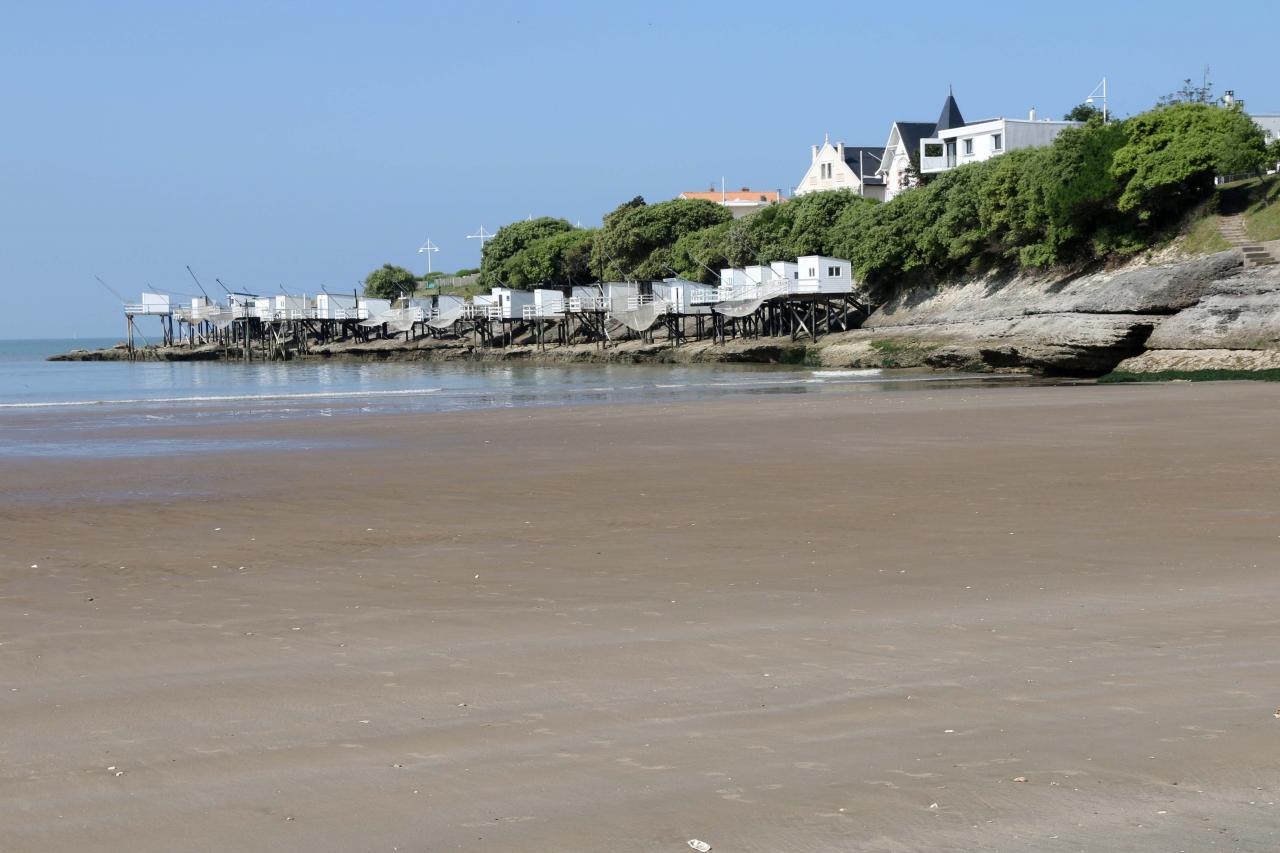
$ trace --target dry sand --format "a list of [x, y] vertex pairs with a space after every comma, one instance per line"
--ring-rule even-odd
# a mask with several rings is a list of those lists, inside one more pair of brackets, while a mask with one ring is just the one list
[[1276, 850], [1280, 845], [1280, 461], [1280, 385], [1245, 384], [961, 389], [622, 406], [300, 420], [171, 429], [173, 437], [304, 438], [352, 446], [141, 459], [0, 461], [0, 851], [682, 851], [693, 837], [730, 851], [1039, 850]]

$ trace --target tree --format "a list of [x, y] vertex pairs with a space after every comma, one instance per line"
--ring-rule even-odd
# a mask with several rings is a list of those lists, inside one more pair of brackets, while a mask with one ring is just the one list
[[591, 252], [597, 229], [572, 229], [533, 241], [506, 260], [501, 269], [502, 277], [511, 287], [525, 289], [540, 285], [555, 286], [568, 286], [592, 281], [590, 266]]
[[730, 265], [725, 249], [727, 233], [743, 219], [722, 222], [704, 229], [684, 234], [676, 241], [671, 251], [671, 266], [680, 277], [696, 282], [711, 283], [715, 281], [718, 270]]
[[700, 199], [678, 199], [647, 205], [638, 197], [607, 215], [594, 243], [591, 268], [597, 271], [603, 270], [603, 276], [628, 279], [655, 280], [669, 276], [673, 260], [672, 249], [682, 236], [732, 219], [731, 211], [713, 202]]
[[565, 220], [551, 217], [542, 217], [535, 219], [518, 221], [504, 226], [484, 244], [480, 272], [480, 283], [490, 287], [501, 284], [505, 279], [501, 271], [507, 260], [535, 241], [556, 234], [573, 230], [573, 226]]
[[[899, 178], [899, 190], [925, 185], [931, 180], [932, 175], [922, 172], [920, 148], [912, 148], [908, 153], [908, 165]], [[940, 149], [940, 145], [933, 144], [928, 147]], [[936, 156], [941, 156], [940, 150]]]
[[1117, 201], [1118, 210], [1135, 212], [1141, 222], [1154, 222], [1178, 214], [1207, 197], [1213, 188], [1215, 175], [1257, 171], [1265, 160], [1264, 136], [1258, 126], [1239, 109], [1223, 109], [1199, 103], [1180, 103], [1150, 111], [1128, 120], [1128, 142], [1115, 153], [1112, 172], [1124, 188]]
[[1208, 79], [1208, 69], [1207, 66], [1200, 86], [1195, 86], [1191, 78], [1184, 79], [1182, 87], [1175, 91], [1160, 97], [1157, 102], [1157, 106], [1169, 106], [1179, 104], [1212, 104], [1215, 100], [1213, 94], [1213, 85]]
[[1100, 110], [1091, 103], [1085, 102], [1075, 106], [1063, 116], [1063, 120], [1086, 123], [1095, 118], [1101, 118], [1102, 114]]
[[393, 265], [389, 263], [385, 263], [365, 277], [364, 284], [365, 293], [368, 297], [387, 299], [395, 299], [405, 295], [411, 295], [416, 291], [417, 280], [413, 273], [405, 268]]

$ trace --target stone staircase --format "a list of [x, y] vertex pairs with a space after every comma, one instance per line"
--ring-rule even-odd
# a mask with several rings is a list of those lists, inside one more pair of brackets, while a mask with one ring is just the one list
[[1267, 247], [1250, 240], [1246, 231], [1244, 219], [1240, 214], [1226, 216], [1222, 216], [1219, 221], [1219, 229], [1224, 238], [1234, 246], [1242, 249], [1246, 267], [1251, 267], [1275, 264], [1279, 261]]

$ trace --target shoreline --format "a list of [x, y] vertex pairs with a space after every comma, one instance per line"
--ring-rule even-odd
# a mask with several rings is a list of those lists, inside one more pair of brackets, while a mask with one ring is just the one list
[[[1035, 374], [1032, 368], [1016, 365], [992, 366], [976, 358], [931, 359], [938, 345], [860, 330], [828, 334], [816, 341], [795, 341], [788, 337], [737, 338], [720, 343], [702, 339], [675, 345], [634, 340], [615, 341], [604, 347], [596, 343], [540, 346], [534, 342], [495, 347], [477, 346], [460, 339], [423, 338], [410, 342], [394, 339], [340, 342], [313, 347], [310, 353], [293, 353], [288, 361], [311, 363], [329, 360], [362, 363], [394, 363], [417, 362], [485, 364], [525, 363], [536, 365], [605, 364], [749, 364], [841, 369], [919, 369], [940, 373]], [[193, 348], [183, 347], [138, 347], [138, 361], [207, 361], [242, 362], [239, 350], [209, 346]], [[130, 355], [122, 343], [107, 349], [77, 350], [48, 357], [48, 361], [130, 361]]]

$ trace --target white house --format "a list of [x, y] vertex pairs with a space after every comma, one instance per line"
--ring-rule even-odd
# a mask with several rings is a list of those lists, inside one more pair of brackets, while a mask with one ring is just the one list
[[903, 191], [915, 186], [916, 178], [912, 170], [912, 160], [914, 155], [918, 155], [921, 139], [935, 135], [937, 123], [897, 121], [893, 123], [884, 151], [878, 175], [884, 182], [884, 199], [888, 201]]
[[936, 137], [939, 133], [964, 125], [964, 120], [953, 94], [950, 90], [936, 122], [895, 121], [891, 127], [877, 175], [885, 184], [884, 200], [888, 201], [903, 191], [916, 185], [918, 177], [912, 168], [912, 160], [920, 155], [922, 139]]
[[518, 290], [502, 287], [491, 288], [489, 307], [489, 315], [490, 319], [513, 320], [522, 319], [524, 307], [533, 304], [533, 293], [529, 291]]
[[712, 201], [730, 210], [735, 219], [739, 218], [780, 201], [780, 193], [776, 191], [758, 191], [744, 187], [738, 191], [717, 190], [713, 187], [706, 192], [682, 192], [677, 198], [684, 199], [700, 199]]
[[920, 171], [924, 174], [937, 174], [965, 164], [987, 160], [1011, 150], [1049, 145], [1062, 131], [1070, 127], [1079, 126], [1081, 122], [1045, 120], [1038, 120], [1034, 108], [1026, 119], [1012, 119], [1000, 118], [965, 124], [936, 132], [934, 136], [920, 140]]
[[1280, 138], [1280, 114], [1250, 114], [1249, 116], [1254, 122], [1263, 132], [1266, 138], [1268, 144]]
[[273, 317], [280, 319], [305, 319], [309, 314], [313, 306], [310, 298], [304, 295], [294, 295], [280, 294], [273, 297], [271, 307]]
[[358, 319], [368, 319], [377, 317], [390, 312], [392, 304], [391, 300], [378, 298], [371, 298], [360, 296], [357, 307]]
[[532, 316], [540, 318], [546, 318], [563, 316], [565, 308], [565, 297], [563, 291], [544, 288], [533, 289]]
[[316, 315], [318, 319], [334, 320], [339, 319], [358, 319], [358, 301], [355, 295], [321, 293], [316, 296]]
[[799, 276], [797, 263], [790, 261], [775, 261], [769, 264], [775, 278], [788, 281], [790, 283], [795, 282]]
[[672, 306], [671, 310], [678, 314], [705, 314], [710, 313], [709, 303], [716, 301], [713, 294], [714, 288], [679, 278], [670, 278], [652, 284], [654, 300], [661, 300]]
[[601, 287], [604, 303], [610, 311], [624, 311], [634, 306], [632, 302], [640, 296], [640, 289], [639, 284], [632, 282], [606, 282]]
[[880, 167], [884, 149], [879, 147], [850, 147], [841, 142], [832, 145], [827, 138], [821, 146], [813, 145], [811, 151], [811, 164], [795, 191], [796, 196], [825, 190], [846, 189], [861, 195], [884, 200], [884, 180], [876, 174]]
[[850, 293], [853, 288], [850, 261], [818, 255], [797, 258], [798, 276], [795, 282], [794, 293]]
[[235, 293], [229, 293], [227, 297], [229, 307], [232, 313], [232, 317], [238, 319], [253, 317], [257, 315], [255, 301], [257, 297], [251, 294]]
[[[1280, 114], [1249, 114], [1254, 123], [1263, 131], [1268, 146], [1280, 138]], [[1280, 169], [1280, 162], [1274, 162], [1268, 166], [1272, 169]]]
[[760, 288], [760, 277], [758, 265], [748, 269], [721, 269], [721, 300], [732, 300], [732, 298], [742, 298], [756, 295]]

